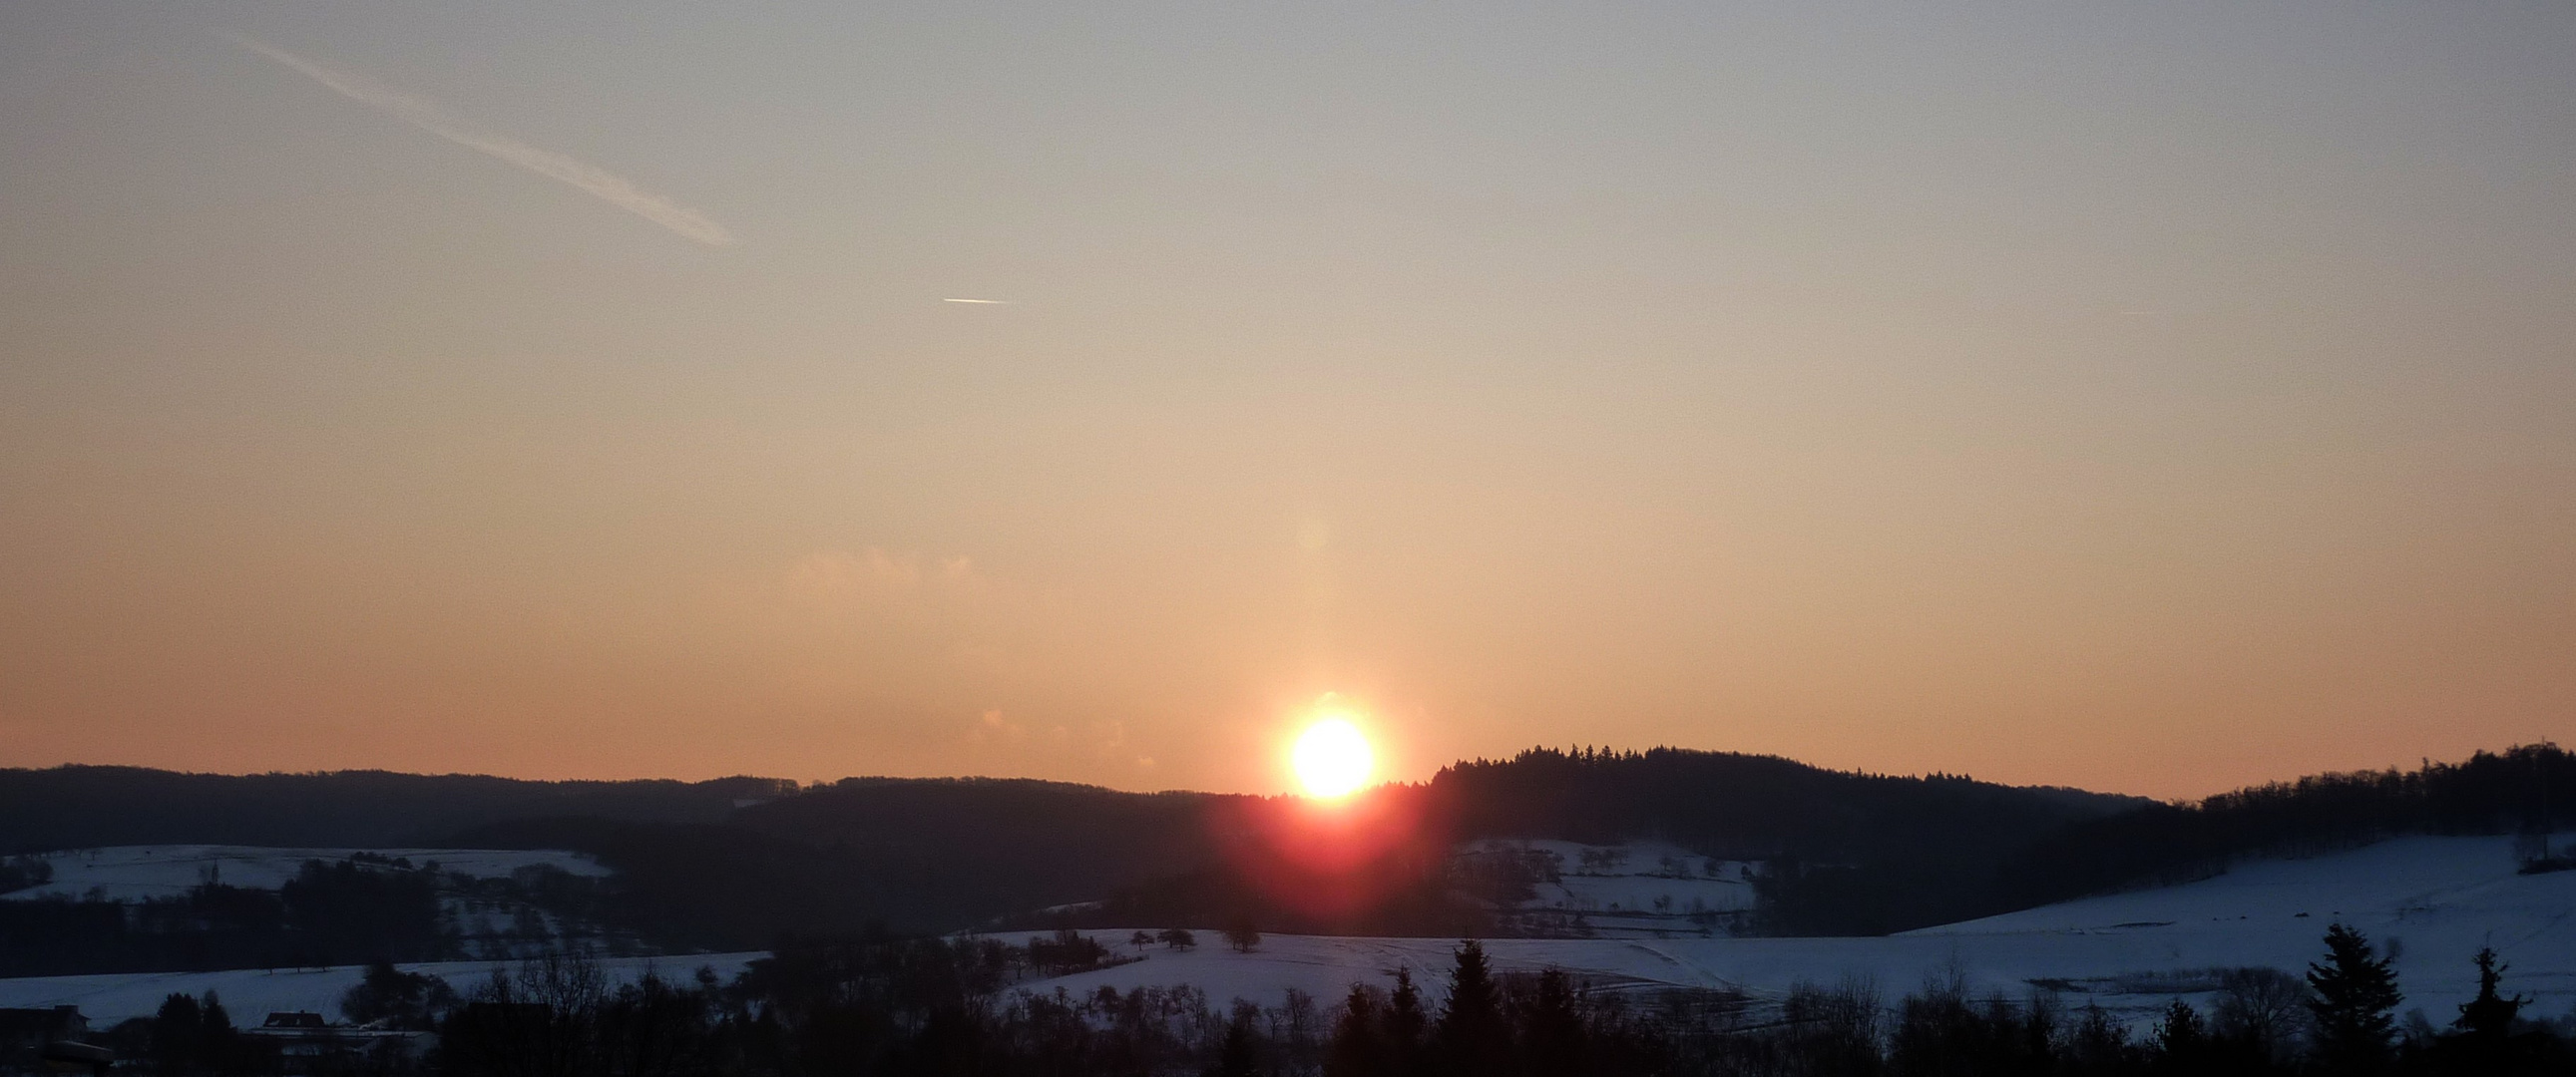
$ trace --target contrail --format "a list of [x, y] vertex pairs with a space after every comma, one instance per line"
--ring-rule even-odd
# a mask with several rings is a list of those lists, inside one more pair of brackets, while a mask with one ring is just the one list
[[993, 305], [1010, 305], [1013, 301], [1008, 300], [981, 298], [943, 298], [942, 302], [964, 304]]
[[577, 159], [478, 128], [470, 122], [449, 115], [431, 101], [406, 94], [364, 78], [325, 66], [246, 36], [230, 35], [237, 43], [304, 74], [350, 100], [385, 110], [416, 126], [454, 142], [565, 183], [639, 215], [689, 239], [714, 247], [738, 242], [724, 227], [695, 211], [640, 188], [625, 179]]

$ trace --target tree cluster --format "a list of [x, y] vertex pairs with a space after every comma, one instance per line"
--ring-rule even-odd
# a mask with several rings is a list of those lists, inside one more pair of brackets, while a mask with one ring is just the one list
[[[2459, 763], [2424, 762], [2418, 769], [2332, 773], [2258, 786], [2182, 804], [2162, 804], [2083, 822], [2040, 840], [2005, 864], [1993, 899], [1999, 906], [2026, 907], [2124, 886], [2184, 881], [2219, 873], [2235, 858], [2253, 855], [2308, 855], [2406, 834], [2496, 835], [2518, 833], [2540, 836], [2576, 823], [2576, 755], [2553, 744], [2520, 746], [2501, 753], [2479, 752]], [[2551, 859], [2544, 845], [2525, 859]]]
[[[1030, 991], [1014, 986], [1039, 971], [1028, 948], [980, 938], [790, 941], [730, 984], [703, 970], [694, 978], [613, 985], [580, 954], [552, 955], [490, 980], [437, 1015], [441, 1046], [418, 1067], [454, 1077], [776, 1077], [967, 1074], [1007, 1077], [1587, 1077], [2164, 1077], [2168, 1075], [2370, 1075], [2374, 1077], [2501, 1077], [2576, 1073], [2576, 1055], [2552, 1028], [2522, 1018], [2523, 998], [2504, 991], [2505, 963], [2490, 951], [2476, 957], [2482, 988], [2448, 1029], [2402, 1028], [2393, 1017], [2403, 1001], [2388, 962], [2357, 932], [2337, 924], [2305, 976], [2261, 968], [2227, 971], [2208, 1010], [2178, 1000], [2143, 1032], [2097, 1006], [2070, 1007], [2045, 990], [2020, 998], [1975, 995], [1954, 971], [1890, 1002], [1869, 982], [1800, 986], [1768, 1006], [1729, 992], [1615, 990], [1556, 972], [1498, 974], [1475, 941], [1457, 946], [1443, 983], [1425, 988], [1403, 968], [1326, 1004], [1292, 989], [1275, 1005], [1216, 1001], [1192, 987]], [[219, 1058], [249, 1074], [274, 1065], [230, 1039], [214, 1002], [176, 999], [153, 1024], [153, 1063], [165, 1077], [213, 1074]], [[396, 971], [383, 968], [344, 1007], [416, 1022], [439, 1006]]]
[[0, 976], [294, 967], [360, 963], [377, 959], [404, 961], [436, 960], [455, 953], [442, 920], [436, 872], [315, 860], [275, 891], [205, 882], [177, 896], [128, 902], [58, 897], [0, 902]]
[[[2525, 999], [2503, 988], [2508, 966], [2491, 950], [2476, 955], [2481, 989], [2446, 1030], [2395, 1022], [2402, 1000], [2389, 960], [2349, 927], [2334, 925], [2304, 977], [2261, 967], [2224, 972], [2208, 1012], [2177, 1000], [2142, 1034], [2097, 1006], [2069, 1007], [2047, 990], [2016, 999], [1975, 995], [1954, 970], [1891, 1002], [1865, 981], [1799, 986], [1770, 1006], [1727, 991], [1626, 991], [1586, 984], [1559, 971], [1499, 974], [1472, 940], [1457, 947], [1443, 982], [1426, 989], [1399, 967], [1381, 984], [1356, 984], [1329, 1005], [1291, 989], [1274, 1005], [1215, 1001], [1196, 987], [1031, 991], [1015, 986], [1043, 972], [1030, 948], [977, 937], [787, 941], [731, 983], [705, 971], [615, 985], [586, 954], [566, 951], [527, 961], [456, 998], [433, 978], [378, 965], [341, 1003], [346, 1018], [381, 1029], [437, 1029], [438, 1047], [424, 1057], [348, 1054], [328, 1063], [339, 1071], [408, 1077], [823, 1077], [829, 1075], [1068, 1077], [2099, 1077], [2352, 1075], [2374, 1077], [2503, 1077], [2576, 1073], [2576, 1054], [2552, 1027], [2524, 1019]], [[235, 1031], [218, 998], [172, 995], [156, 1017], [120, 1026], [115, 1039], [125, 1066], [167, 1077], [280, 1074], [285, 1064], [269, 1041]]]

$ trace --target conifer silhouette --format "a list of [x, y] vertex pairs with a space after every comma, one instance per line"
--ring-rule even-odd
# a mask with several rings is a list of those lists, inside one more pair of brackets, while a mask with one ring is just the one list
[[2390, 1058], [2394, 1029], [2393, 1013], [2402, 998], [2388, 960], [2374, 956], [2365, 935], [2338, 922], [2330, 926], [2324, 940], [2329, 951], [2323, 964], [2310, 964], [2306, 979], [2317, 996], [2308, 1003], [2317, 1024], [2317, 1061], [2330, 1073], [2371, 1073], [2383, 1068]]

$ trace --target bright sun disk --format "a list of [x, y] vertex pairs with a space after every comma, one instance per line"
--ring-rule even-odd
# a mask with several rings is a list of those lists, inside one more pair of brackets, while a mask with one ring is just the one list
[[1301, 734], [1292, 751], [1292, 766], [1307, 796], [1321, 798], [1337, 798], [1359, 790], [1368, 781], [1373, 765], [1373, 753], [1365, 736], [1348, 720], [1329, 718], [1314, 723]]

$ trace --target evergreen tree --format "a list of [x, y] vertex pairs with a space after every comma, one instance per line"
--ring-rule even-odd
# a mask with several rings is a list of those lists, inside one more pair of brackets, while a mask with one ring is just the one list
[[2129, 1029], [2125, 1023], [2115, 1020], [2095, 1000], [2088, 1003], [2068, 1035], [2065, 1052], [2072, 1069], [2078, 1072], [2109, 1073], [2123, 1069], [2131, 1056]]
[[1428, 1019], [1418, 988], [1411, 981], [1409, 970], [1398, 968], [1394, 972], [1395, 984], [1391, 990], [1382, 1026], [1382, 1043], [1385, 1051], [1386, 1073], [1413, 1076], [1421, 1071]]
[[239, 1071], [246, 1063], [242, 1041], [217, 995], [211, 990], [198, 999], [180, 993], [168, 996], [152, 1020], [149, 1047], [155, 1072], [164, 1077], [181, 1077], [192, 1074], [225, 1074]]
[[1217, 1064], [1207, 1072], [1213, 1077], [1258, 1077], [1254, 1019], [1259, 1011], [1248, 1004], [1238, 1003], [1223, 1039]]
[[172, 993], [166, 997], [151, 1024], [150, 1045], [155, 1071], [163, 1077], [182, 1077], [197, 1070], [202, 1050], [204, 1027], [202, 1009], [196, 998], [182, 993]]
[[2480, 949], [2473, 959], [2479, 971], [2479, 991], [2473, 1000], [2459, 1006], [2460, 1015], [2454, 1026], [2476, 1040], [2497, 1044], [2505, 1039], [2520, 1011], [2531, 1000], [2519, 995], [2504, 997], [2498, 991], [2501, 975], [2506, 968], [2491, 947]]
[[1448, 1003], [1441, 1019], [1436, 1040], [1449, 1072], [1478, 1075], [1494, 1073], [1501, 1067], [1509, 1046], [1509, 1027], [1502, 1015], [1499, 995], [1480, 943], [1467, 939], [1455, 953]]
[[2339, 922], [2330, 926], [2324, 940], [2329, 951], [2323, 964], [2310, 964], [2306, 978], [2316, 996], [2308, 1004], [2315, 1018], [2317, 1061], [2330, 1073], [2371, 1073], [2385, 1067], [2391, 1058], [2394, 1033], [2393, 1013], [2402, 998], [2389, 962], [2372, 954], [2366, 936]]
[[1543, 971], [1530, 989], [1517, 996], [1513, 1023], [1520, 1030], [1520, 1059], [1532, 1073], [1571, 1076], [1581, 1072], [1585, 1055], [1585, 1029], [1575, 993], [1563, 971], [1551, 967]]
[[2020, 1058], [2033, 1072], [2047, 1072], [2058, 1061], [2062, 1013], [2056, 1000], [2051, 995], [2034, 993], [2023, 1012]]
[[2155, 1028], [2152, 1036], [2159, 1067], [2168, 1072], [2193, 1072], [2207, 1060], [2208, 1042], [2206, 1026], [2199, 1014], [2189, 1003], [2176, 998], [2169, 1006], [2163, 1018]]
[[206, 1038], [211, 1041], [228, 1036], [236, 1030], [217, 994], [209, 989], [200, 1000], [201, 1023]]
[[1323, 1077], [1381, 1077], [1391, 1070], [1382, 1028], [1383, 1018], [1373, 993], [1364, 985], [1354, 983], [1347, 997], [1323, 1065]]

